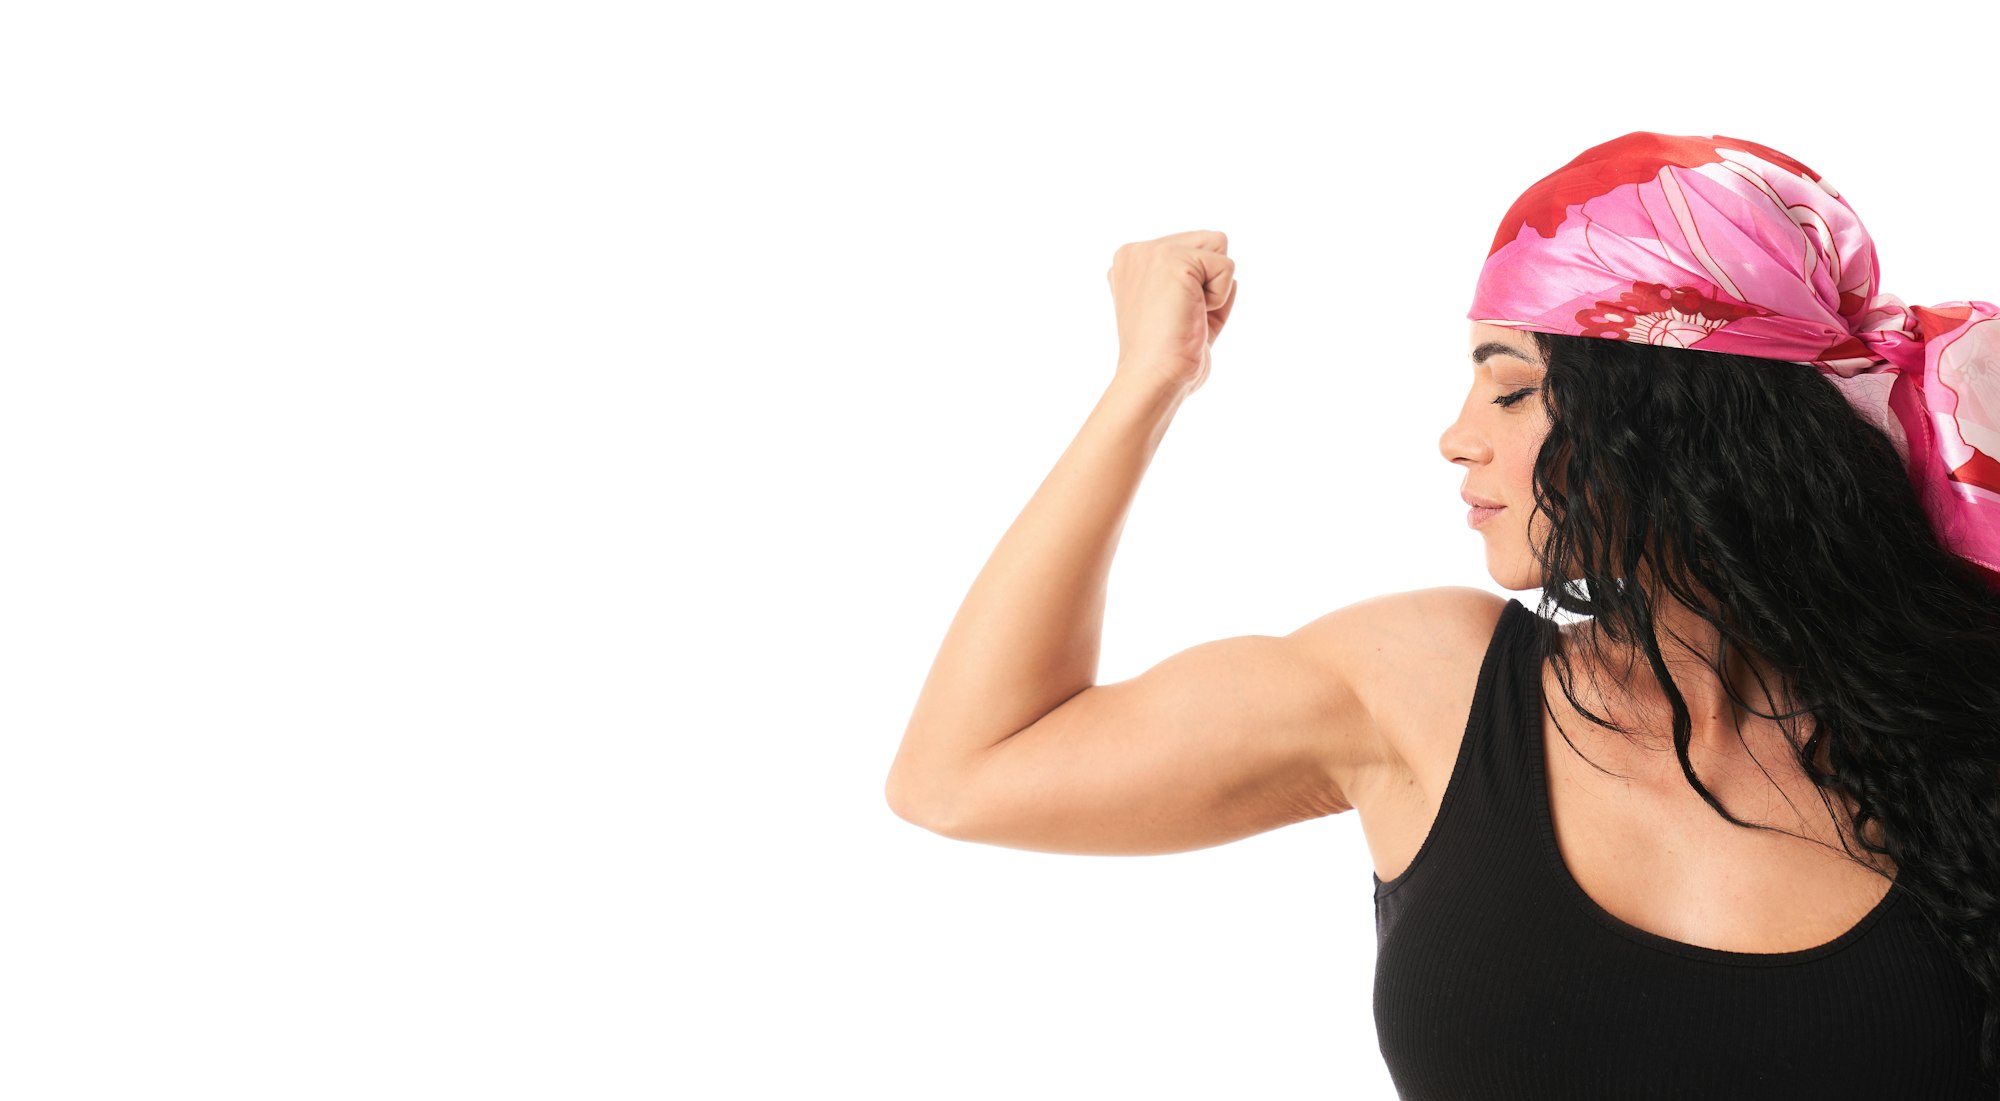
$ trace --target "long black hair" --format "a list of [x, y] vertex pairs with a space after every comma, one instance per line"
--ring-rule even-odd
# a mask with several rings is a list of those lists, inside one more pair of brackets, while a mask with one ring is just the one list
[[[1898, 870], [1890, 889], [1907, 891], [1988, 997], [1980, 1034], [1981, 1065], [1992, 1076], [2000, 1050], [2000, 587], [2000, 579], [1943, 547], [1893, 444], [1812, 365], [1608, 339], [1533, 332], [1546, 364], [1542, 398], [1551, 428], [1534, 464], [1535, 509], [1549, 526], [1536, 552], [1544, 584], [1540, 613], [1557, 607], [1592, 620], [1551, 653], [1564, 694], [1581, 715], [1632, 735], [1575, 700], [1568, 651], [1573, 645], [1603, 661], [1598, 637], [1644, 654], [1672, 709], [1675, 753], [1688, 784], [1725, 820], [1746, 828], [1775, 829], [1737, 819], [1702, 785], [1689, 760], [1691, 713], [1668, 672], [1654, 627], [1660, 599], [1676, 599], [1716, 629], [1724, 655], [1732, 647], [1782, 676], [1795, 707], [1758, 711], [1722, 677], [1725, 690], [1745, 712], [1778, 721], [1830, 813], [1829, 790], [1851, 799], [1853, 836], [1864, 850], [1892, 858]], [[1802, 742], [1792, 720], [1810, 715], [1814, 731]], [[1843, 839], [1847, 856], [1879, 873]]]

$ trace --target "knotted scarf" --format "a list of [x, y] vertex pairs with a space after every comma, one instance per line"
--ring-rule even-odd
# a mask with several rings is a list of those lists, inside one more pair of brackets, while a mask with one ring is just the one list
[[1875, 243], [1845, 199], [1827, 180], [1786, 154], [1747, 140], [1638, 131], [1588, 149], [1523, 192], [1504, 217], [1479, 276], [1468, 318], [1488, 324], [1536, 331], [1634, 341], [1808, 364], [1821, 370], [1859, 412], [1891, 439], [1944, 546], [1985, 569], [1988, 580], [2000, 589], [2000, 307], [1978, 299], [1912, 307], [1880, 289]]

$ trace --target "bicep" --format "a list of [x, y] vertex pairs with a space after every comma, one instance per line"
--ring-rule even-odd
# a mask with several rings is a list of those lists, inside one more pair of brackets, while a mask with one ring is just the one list
[[962, 777], [938, 832], [955, 838], [1040, 851], [1094, 854], [1157, 854], [1205, 848], [1351, 808], [1341, 789], [1346, 775], [1382, 754], [1381, 740], [1354, 685], [1357, 671], [1329, 659], [1342, 649], [1326, 643], [1344, 622], [1324, 617], [1289, 636], [1250, 635], [1208, 642], [1173, 655], [1134, 678], [1088, 688], [981, 755]]

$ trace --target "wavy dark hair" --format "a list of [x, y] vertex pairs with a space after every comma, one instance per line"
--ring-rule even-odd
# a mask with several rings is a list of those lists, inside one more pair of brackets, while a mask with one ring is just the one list
[[[1894, 445], [1812, 365], [1606, 339], [1532, 332], [1547, 366], [1542, 395], [1551, 428], [1534, 464], [1535, 508], [1550, 524], [1536, 555], [1545, 584], [1539, 613], [1548, 618], [1552, 605], [1592, 621], [1550, 653], [1565, 695], [1580, 714], [1631, 737], [1633, 732], [1582, 707], [1571, 689], [1570, 648], [1603, 658], [1597, 635], [1645, 656], [1672, 709], [1674, 749], [1686, 781], [1722, 818], [1741, 827], [1790, 832], [1736, 819], [1701, 782], [1690, 763], [1691, 714], [1667, 670], [1655, 629], [1656, 602], [1670, 595], [1714, 627], [1721, 641], [1714, 670], [1733, 646], [1783, 677], [1792, 707], [1763, 713], [1723, 685], [1742, 711], [1779, 722], [1830, 815], [1832, 790], [1853, 800], [1853, 836], [1866, 851], [1891, 857], [1898, 868], [1891, 890], [1905, 890], [1988, 996], [1980, 1037], [1982, 1066], [1993, 1076], [2000, 1047], [2000, 634], [2000, 577], [1948, 551], [1938, 539]], [[1811, 737], [1801, 743], [1794, 719], [1812, 717]], [[1879, 873], [1842, 840], [1845, 855]]]

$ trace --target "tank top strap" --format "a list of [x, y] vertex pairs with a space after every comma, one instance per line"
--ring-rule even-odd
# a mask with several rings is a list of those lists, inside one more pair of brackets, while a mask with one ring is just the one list
[[1537, 773], [1528, 753], [1542, 753], [1539, 669], [1557, 626], [1511, 597], [1501, 612], [1484, 654], [1453, 768], [1429, 833], [1405, 871], [1385, 882], [1374, 876], [1378, 950], [1394, 933], [1399, 917], [1438, 894], [1465, 898], [1518, 896], [1524, 891], [1547, 891], [1547, 877], [1539, 862], [1541, 841], [1531, 785]]

